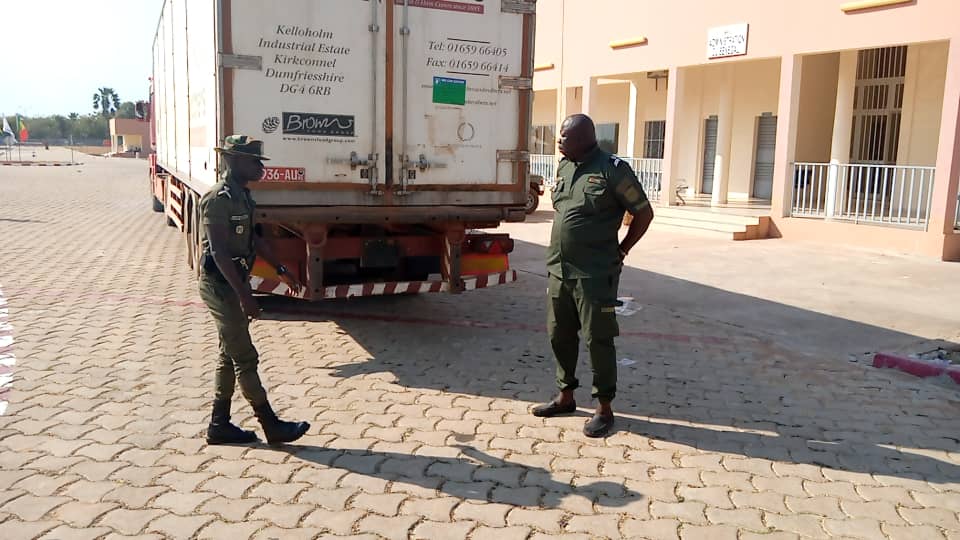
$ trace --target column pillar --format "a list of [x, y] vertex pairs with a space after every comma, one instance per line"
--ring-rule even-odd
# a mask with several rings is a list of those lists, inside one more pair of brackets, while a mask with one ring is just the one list
[[678, 140], [680, 134], [682, 103], [685, 90], [687, 74], [685, 70], [676, 66], [669, 69], [667, 84], [667, 99], [665, 135], [661, 185], [662, 189], [660, 196], [661, 204], [672, 205], [677, 204], [676, 189], [678, 184], [677, 173], [680, 169], [679, 152], [674, 151], [680, 144]]
[[943, 243], [948, 241], [943, 235], [949, 235], [949, 242], [943, 249], [943, 257], [948, 260], [956, 260], [960, 255], [960, 243], [957, 239], [960, 235], [953, 232], [955, 223], [958, 192], [960, 181], [960, 39], [955, 38], [950, 42], [946, 72], [946, 78], [936, 166], [936, 173], [933, 190], [931, 212], [928, 229], [929, 233], [937, 235], [936, 241]]
[[592, 117], [598, 109], [597, 105], [598, 95], [598, 86], [596, 78], [590, 77], [584, 83], [582, 89], [582, 98], [581, 111], [582, 113]]
[[728, 200], [731, 144], [733, 131], [734, 117], [734, 109], [733, 102], [735, 89], [734, 72], [734, 65], [728, 64], [722, 67], [721, 87], [723, 91], [720, 100], [718, 118], [717, 149], [715, 161], [712, 198], [711, 205], [727, 204]]
[[638, 120], [639, 80], [629, 80], [630, 88], [628, 106], [628, 118], [627, 135], [626, 156], [639, 158], [643, 157], [639, 151], [638, 145], [643, 138], [640, 131], [642, 123]]
[[790, 217], [794, 177], [793, 171], [796, 154], [802, 75], [802, 56], [787, 55], [781, 58], [780, 87], [779, 91], [777, 136], [773, 188], [771, 204], [771, 217]]
[[825, 197], [826, 205], [825, 209], [827, 219], [834, 216], [838, 205], [842, 206], [845, 186], [841, 186], [840, 169], [839, 165], [849, 163], [850, 159], [850, 143], [853, 126], [853, 117], [858, 51], [843, 51], [840, 56], [837, 96], [832, 140], [830, 164]]

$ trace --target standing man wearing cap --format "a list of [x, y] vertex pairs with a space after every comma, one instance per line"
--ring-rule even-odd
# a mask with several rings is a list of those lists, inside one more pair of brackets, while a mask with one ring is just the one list
[[202, 198], [200, 203], [202, 256], [199, 292], [214, 318], [219, 334], [220, 352], [215, 375], [215, 392], [212, 417], [207, 432], [207, 443], [212, 444], [235, 444], [255, 442], [257, 438], [253, 432], [243, 430], [230, 422], [231, 399], [237, 382], [243, 395], [252, 407], [269, 444], [292, 442], [303, 436], [310, 427], [307, 422], [288, 422], [278, 419], [269, 403], [257, 370], [259, 357], [249, 331], [250, 320], [259, 316], [260, 308], [249, 286], [249, 272], [258, 254], [276, 268], [276, 272], [293, 290], [298, 291], [301, 287], [276, 260], [266, 243], [258, 241], [253, 229], [255, 205], [246, 186], [262, 177], [264, 173], [262, 143], [243, 135], [234, 135], [226, 138], [224, 146], [216, 149], [226, 165], [225, 175]]
[[[616, 392], [617, 370], [614, 338], [620, 334], [615, 312], [619, 280], [624, 258], [646, 232], [653, 218], [653, 211], [638, 179], [626, 162], [598, 147], [594, 123], [587, 115], [578, 114], [567, 118], [561, 126], [559, 148], [564, 157], [557, 170], [557, 183], [551, 195], [556, 212], [547, 257], [548, 283], [548, 331], [556, 362], [556, 381], [561, 393], [551, 402], [535, 407], [532, 413], [543, 418], [576, 411], [574, 392], [579, 383], [575, 375], [578, 360], [580, 332], [588, 347], [593, 373], [592, 395], [598, 402], [595, 415], [584, 425], [583, 432], [590, 437], [604, 437], [615, 424], [611, 404]], [[618, 240], [618, 232], [626, 211], [634, 217], [623, 240]]]

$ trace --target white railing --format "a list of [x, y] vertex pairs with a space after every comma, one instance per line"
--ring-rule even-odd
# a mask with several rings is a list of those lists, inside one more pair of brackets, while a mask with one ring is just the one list
[[637, 158], [626, 158], [640, 181], [645, 193], [650, 201], [655, 202], [659, 202], [662, 183], [662, 175], [663, 159]]
[[[630, 158], [621, 158], [630, 164], [641, 183], [646, 194], [651, 201], [659, 201], [662, 182], [662, 159]], [[530, 172], [541, 176], [548, 181], [552, 181], [556, 175], [556, 167], [559, 161], [559, 156], [539, 154], [530, 154]]]
[[794, 186], [792, 204], [792, 215], [796, 217], [814, 217], [874, 224], [883, 224], [913, 228], [926, 228], [930, 215], [935, 174], [935, 167], [852, 164], [794, 163]]
[[559, 156], [542, 154], [530, 154], [530, 173], [542, 176], [545, 180], [552, 181], [555, 177], [556, 167], [559, 161]]

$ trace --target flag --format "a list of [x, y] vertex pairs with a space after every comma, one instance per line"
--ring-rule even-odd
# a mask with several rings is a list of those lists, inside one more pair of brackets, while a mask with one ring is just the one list
[[16, 139], [16, 136], [5, 116], [3, 116], [2, 125], [2, 131], [3, 137], [0, 138], [5, 138], [8, 136]]
[[27, 127], [22, 118], [18, 114], [17, 118], [18, 124], [19, 137], [20, 142], [24, 142], [28, 140], [29, 134]]

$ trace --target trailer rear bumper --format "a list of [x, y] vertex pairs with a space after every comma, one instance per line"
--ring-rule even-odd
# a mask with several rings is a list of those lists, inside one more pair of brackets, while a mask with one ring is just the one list
[[[451, 292], [449, 282], [440, 280], [428, 281], [388, 282], [341, 285], [324, 287], [322, 295], [313, 300], [406, 294], [412, 294], [446, 292]], [[492, 287], [515, 282], [518, 278], [516, 270], [509, 270], [504, 272], [467, 276], [462, 278], [463, 290], [467, 291]], [[295, 293], [284, 283], [278, 279], [253, 275], [250, 279], [250, 283], [253, 290], [258, 292], [297, 298], [306, 298], [307, 290], [302, 290], [299, 294]]]
[[451, 222], [478, 222], [482, 223], [521, 222], [525, 220], [526, 214], [523, 206], [512, 207], [504, 206], [411, 206], [407, 207], [393, 206], [360, 206], [262, 207], [258, 206], [256, 218], [259, 223], [287, 224], [292, 223], [323, 223], [334, 224], [341, 223], [364, 224], [427, 224]]

